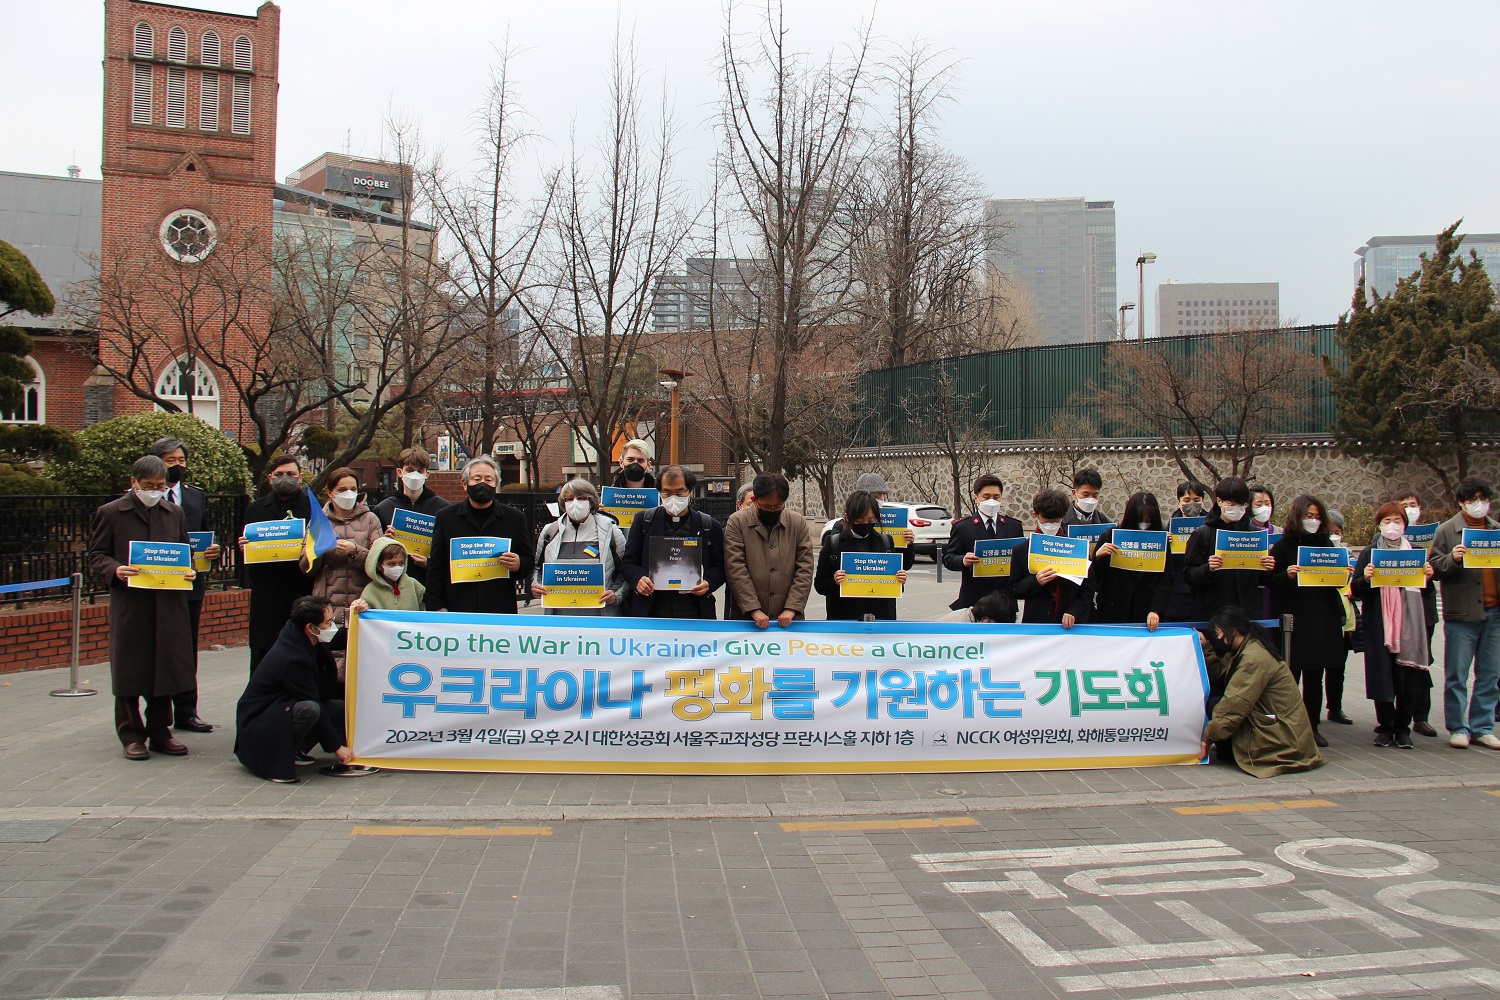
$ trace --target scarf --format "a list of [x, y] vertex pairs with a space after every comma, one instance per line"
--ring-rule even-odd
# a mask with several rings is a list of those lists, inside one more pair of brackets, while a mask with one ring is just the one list
[[[1398, 664], [1417, 669], [1427, 669], [1431, 660], [1426, 631], [1420, 588], [1402, 587], [1380, 587], [1382, 619], [1386, 647]], [[1373, 548], [1394, 550], [1411, 548], [1410, 542], [1404, 537], [1393, 543], [1378, 533], [1373, 543]]]

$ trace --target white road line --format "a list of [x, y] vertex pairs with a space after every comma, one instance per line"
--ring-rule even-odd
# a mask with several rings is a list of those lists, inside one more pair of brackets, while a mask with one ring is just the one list
[[1349, 997], [1363, 997], [1387, 994], [1409, 994], [1415, 989], [1435, 993], [1440, 996], [1477, 986], [1500, 991], [1500, 974], [1491, 969], [1473, 968], [1442, 972], [1362, 977], [1340, 980], [1326, 980], [1286, 985], [1238, 987], [1183, 993], [1158, 994], [1141, 1000], [1338, 1000]]
[[1214, 839], [1052, 848], [998, 850], [914, 855], [913, 860], [926, 871], [936, 873], [997, 869], [1025, 869], [1103, 865], [1125, 865], [1149, 862], [1185, 861], [1242, 856], [1243, 852]]
[[1146, 961], [1254, 954], [1263, 950], [1187, 902], [1166, 899], [1156, 904], [1205, 936], [1197, 941], [1178, 940], [1164, 943], [1150, 943], [1098, 906], [1081, 906], [1068, 908], [1112, 943], [1112, 947], [1060, 950], [1053, 947], [1009, 911], [982, 911], [979, 915], [1035, 967], [1081, 966], [1114, 962]]
[[[379, 990], [329, 992], [305, 991], [293, 994], [236, 993], [127, 995], [117, 1000], [623, 1000], [623, 991], [617, 985], [527, 989], [468, 990]], [[96, 998], [61, 998], [61, 1000], [96, 1000]]]
[[1199, 966], [1171, 969], [1130, 971], [1061, 977], [1056, 982], [1069, 992], [1162, 987], [1193, 983], [1248, 979], [1263, 979], [1308, 974], [1317, 975], [1464, 962], [1467, 957], [1452, 948], [1434, 948], [1307, 958], [1291, 954], [1264, 955], [1253, 958], [1215, 958]]

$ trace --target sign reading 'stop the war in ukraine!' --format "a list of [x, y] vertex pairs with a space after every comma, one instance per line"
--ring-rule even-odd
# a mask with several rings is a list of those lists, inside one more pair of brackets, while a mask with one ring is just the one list
[[1221, 558], [1221, 570], [1262, 570], [1261, 559], [1269, 554], [1269, 536], [1265, 532], [1254, 530], [1247, 531], [1224, 529], [1216, 529], [1215, 554]]
[[602, 491], [601, 506], [603, 510], [616, 518], [622, 530], [629, 530], [638, 512], [653, 510], [659, 505], [659, 490], [644, 488], [639, 489], [610, 487], [604, 487]]

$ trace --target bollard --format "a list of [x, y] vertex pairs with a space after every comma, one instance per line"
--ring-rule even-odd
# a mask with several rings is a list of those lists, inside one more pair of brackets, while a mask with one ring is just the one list
[[79, 669], [81, 620], [82, 574], [75, 572], [72, 576], [71, 592], [72, 618], [71, 652], [69, 678], [69, 688], [51, 691], [51, 697], [83, 697], [98, 694], [95, 689], [79, 687]]
[[934, 561], [936, 565], [936, 582], [942, 584], [943, 560], [943, 547], [934, 541]]
[[1283, 643], [1283, 662], [1289, 666], [1291, 657], [1292, 634], [1294, 629], [1294, 619], [1292, 614], [1283, 614], [1281, 618], [1281, 623]]

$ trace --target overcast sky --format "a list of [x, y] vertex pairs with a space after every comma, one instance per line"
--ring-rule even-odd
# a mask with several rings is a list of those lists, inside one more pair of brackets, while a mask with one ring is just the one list
[[[1500, 127], [1496, 127], [1492, 51], [1500, 30], [1500, 4], [1490, 0], [1213, 3], [1191, 2], [885, 0], [879, 6], [845, 0], [788, 0], [793, 46], [818, 53], [849, 41], [863, 20], [893, 44], [922, 38], [962, 61], [960, 85], [944, 126], [945, 140], [973, 164], [995, 197], [1081, 196], [1116, 201], [1121, 301], [1135, 300], [1134, 261], [1140, 249], [1159, 255], [1148, 271], [1147, 304], [1156, 280], [1280, 281], [1284, 318], [1327, 323], [1348, 307], [1355, 250], [1370, 236], [1433, 232], [1463, 216], [1466, 232], [1500, 232]], [[617, 16], [635, 34], [653, 86], [667, 85], [684, 128], [678, 170], [685, 181], [705, 184], [713, 138], [705, 126], [717, 91], [713, 65], [723, 12], [713, 0], [643, 0], [510, 3], [503, 0], [284, 0], [277, 174], [284, 175], [327, 149], [379, 154], [382, 119], [393, 106], [420, 120], [427, 141], [462, 153], [469, 145], [467, 116], [479, 100], [496, 47], [506, 35], [523, 53], [514, 65], [523, 103], [549, 141], [537, 150], [543, 160], [561, 157], [571, 128], [587, 138], [599, 122], [603, 73]], [[0, 67], [7, 141], [0, 145], [0, 169], [61, 175], [73, 161], [90, 177], [100, 176], [101, 0], [0, 0], [0, 27], [11, 41]], [[204, 7], [253, 14], [253, 1], [205, 0]]]

